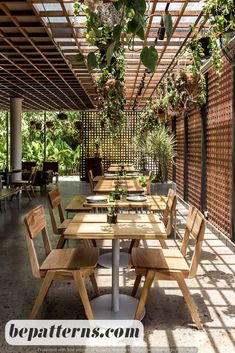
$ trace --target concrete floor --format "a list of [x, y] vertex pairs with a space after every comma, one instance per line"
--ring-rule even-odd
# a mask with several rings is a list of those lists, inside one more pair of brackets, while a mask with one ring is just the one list
[[[235, 260], [234, 249], [231, 244], [225, 245], [215, 232], [207, 229], [203, 246], [201, 261], [196, 279], [187, 280], [188, 286], [198, 309], [204, 327], [203, 331], [198, 331], [193, 323], [181, 294], [175, 282], [155, 282], [151, 289], [146, 308], [146, 315], [143, 321], [145, 329], [145, 346], [138, 349], [124, 348], [109, 348], [109, 352], [166, 353], [171, 352], [214, 353], [235, 352], [234, 344], [235, 332]], [[4, 328], [7, 321], [13, 319], [26, 319], [31, 310], [40, 285], [40, 281], [32, 277], [27, 251], [23, 221], [24, 214], [34, 206], [40, 203], [46, 205], [46, 193], [38, 193], [38, 197], [30, 203], [26, 197], [22, 197], [22, 207], [19, 213], [15, 201], [9, 201], [7, 211], [0, 212], [1, 236], [0, 277], [1, 332], [0, 343], [0, 353], [23, 352], [37, 353], [74, 352], [104, 352], [104, 348], [72, 347], [68, 348], [64, 347], [15, 347], [7, 345], [4, 338]], [[73, 283], [64, 281], [54, 283], [38, 315], [38, 319], [85, 319], [83, 308], [78, 294]], [[82, 182], [62, 181], [59, 185], [63, 196], [64, 206], [76, 194], [84, 194], [89, 193], [89, 185]], [[102, 294], [111, 292], [111, 271], [107, 269], [97, 268], [98, 283]], [[135, 277], [133, 271], [120, 270], [120, 292], [130, 294]], [[177, 226], [179, 233], [183, 234], [183, 223], [188, 210], [180, 203], [178, 207], [179, 211]], [[57, 243], [57, 236], [52, 235], [48, 212], [47, 216], [52, 247]], [[180, 240], [168, 239], [168, 246], [180, 246]], [[93, 297], [91, 286], [87, 283], [89, 298]], [[41, 242], [39, 248], [39, 255], [43, 255]], [[122, 246], [126, 247], [128, 242], [123, 242]], [[149, 241], [148, 245], [157, 245]], [[109, 245], [105, 243], [103, 247]]]

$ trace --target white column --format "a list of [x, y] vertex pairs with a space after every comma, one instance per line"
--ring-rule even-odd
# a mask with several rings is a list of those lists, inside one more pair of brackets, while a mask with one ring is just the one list
[[[21, 169], [22, 167], [22, 133], [21, 129], [22, 123], [22, 103], [23, 99], [18, 97], [12, 97], [10, 100], [10, 161], [11, 169]], [[21, 178], [21, 173], [14, 173], [11, 177], [11, 181], [18, 180], [22, 179]]]

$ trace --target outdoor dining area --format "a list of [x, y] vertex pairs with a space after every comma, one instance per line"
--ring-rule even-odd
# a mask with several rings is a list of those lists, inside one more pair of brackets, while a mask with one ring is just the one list
[[[234, 352], [235, 342], [235, 68], [235, 1], [157, 0], [74, 1], [70, 0], [0, 1], [0, 215], [2, 252], [0, 257], [1, 305], [0, 352], [58, 352], [99, 353], [109, 350], [114, 353], [169, 353], [215, 353]], [[28, 328], [32, 324], [39, 333], [39, 325], [53, 323], [75, 325], [79, 320], [90, 325], [116, 323], [123, 329], [128, 322], [141, 324], [144, 333], [141, 345], [91, 346], [76, 341], [76, 345], [57, 343], [40, 345], [32, 333], [29, 342], [20, 346]], [[13, 322], [26, 325], [24, 329], [7, 329]]]

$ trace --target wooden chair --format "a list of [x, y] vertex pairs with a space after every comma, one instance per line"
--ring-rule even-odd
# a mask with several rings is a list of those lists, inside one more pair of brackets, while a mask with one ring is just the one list
[[[60, 235], [60, 239], [59, 240], [56, 248], [58, 249], [63, 248], [64, 245], [66, 241], [64, 238], [63, 234], [65, 230], [68, 226], [71, 221], [70, 219], [66, 219], [65, 217], [65, 213], [63, 208], [62, 203], [60, 192], [58, 188], [57, 188], [55, 189], [54, 189], [48, 193], [48, 199], [49, 211], [53, 230], [54, 234], [56, 234]], [[56, 208], [58, 210], [60, 222], [59, 224], [57, 223], [56, 218], [55, 212]]]
[[[98, 249], [93, 247], [89, 248], [81, 247], [80, 248], [56, 249], [52, 250], [48, 236], [46, 225], [45, 215], [43, 206], [39, 205], [28, 213], [25, 217], [24, 221], [27, 229], [27, 244], [32, 271], [34, 277], [39, 278], [43, 278], [43, 282], [30, 315], [30, 319], [34, 319], [51, 285], [54, 280], [74, 280], [80, 295], [85, 311], [87, 317], [90, 321], [94, 319], [84, 281], [85, 277], [89, 276], [96, 295], [99, 295], [99, 291], [94, 274], [94, 268], [96, 267], [98, 259]], [[46, 257], [40, 266], [39, 264], [34, 244], [34, 240], [40, 233], [42, 234]]]
[[33, 189], [33, 183], [34, 185], [37, 169], [37, 167], [36, 166], [32, 166], [30, 171], [28, 180], [21, 180], [15, 181], [12, 183], [14, 187], [19, 187], [24, 190], [25, 190], [30, 201], [32, 199], [30, 193], [31, 192], [34, 198], [36, 196]]
[[[177, 249], [157, 249], [133, 248], [131, 258], [132, 256], [132, 263], [136, 270], [136, 278], [132, 293], [132, 296], [135, 296], [142, 276], [145, 276], [145, 281], [138, 304], [135, 315], [135, 319], [139, 320], [143, 311], [151, 285], [154, 279], [161, 280], [176, 280], [181, 290], [192, 317], [195, 322], [198, 329], [202, 329], [200, 319], [192, 298], [185, 282], [185, 278], [194, 278], [196, 274], [201, 252], [202, 244], [205, 232], [206, 222], [202, 214], [196, 209], [191, 207], [187, 219], [186, 226], [182, 244], [181, 251]], [[186, 263], [185, 257], [190, 234], [195, 240], [195, 246], [190, 266]]]
[[92, 170], [89, 170], [88, 173], [89, 182], [91, 191], [93, 194], [93, 190], [95, 186], [93, 175], [93, 174]]
[[[174, 220], [176, 210], [177, 196], [175, 192], [171, 189], [170, 190], [168, 194], [168, 198], [166, 203], [166, 207], [164, 211], [162, 220], [164, 224], [166, 230], [167, 236], [170, 236], [172, 231]], [[138, 247], [140, 243], [141, 239], [134, 239], [136, 240], [132, 240], [128, 251], [130, 254], [133, 247]], [[167, 249], [168, 247], [164, 239], [159, 239], [159, 241], [161, 245], [161, 247]], [[131, 267], [131, 263], [130, 261], [130, 265]]]
[[149, 171], [149, 173], [147, 177], [147, 183], [146, 190], [146, 194], [149, 195], [151, 194], [151, 183], [153, 175], [153, 172], [151, 171]]

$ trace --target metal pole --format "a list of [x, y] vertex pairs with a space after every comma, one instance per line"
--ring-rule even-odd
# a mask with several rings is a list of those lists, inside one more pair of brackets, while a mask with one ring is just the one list
[[44, 112], [44, 136], [43, 134], [44, 142], [44, 163], [46, 160], [46, 153], [47, 141], [47, 137], [46, 122], [46, 112]]
[[201, 108], [200, 114], [201, 116], [201, 167], [202, 171], [201, 178], [201, 191], [200, 204], [202, 213], [205, 214], [207, 205], [207, 136], [208, 114], [208, 72], [205, 77], [206, 81], [206, 92], [207, 96], [206, 98], [206, 102]]
[[119, 271], [120, 251], [120, 241], [119, 239], [115, 239], [113, 240], [112, 241], [112, 311], [117, 312], [119, 311]]
[[6, 161], [5, 170], [8, 171], [9, 169], [9, 125], [8, 112], [7, 110], [6, 117]]
[[188, 111], [186, 110], [184, 114], [184, 199], [187, 203], [188, 201]]

